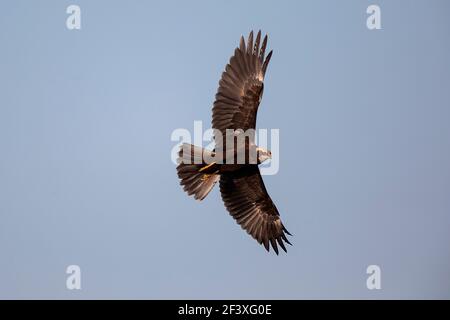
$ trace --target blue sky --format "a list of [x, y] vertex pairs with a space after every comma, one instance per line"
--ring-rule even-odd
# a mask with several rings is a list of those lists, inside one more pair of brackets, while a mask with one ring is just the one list
[[[263, 299], [334, 298], [450, 298], [450, 125], [449, 5], [448, 1], [375, 1], [381, 8], [382, 30], [369, 31], [366, 26], [366, 9], [373, 1], [252, 1], [122, 1], [5, 1], [0, 12], [0, 218], [0, 298], [259, 298]], [[241, 36], [253, 29], [269, 33], [269, 47], [275, 51], [266, 76], [264, 97], [258, 116], [258, 127], [280, 129], [280, 169], [277, 175], [264, 177], [266, 186], [282, 216], [284, 224], [294, 235], [288, 254], [270, 255], [234, 223], [224, 208], [217, 187], [202, 204], [186, 196], [178, 184], [175, 167], [170, 160], [171, 134], [175, 128], [192, 129], [195, 119], [210, 124], [211, 108], [220, 75]], [[78, 264], [82, 271], [82, 291], [66, 290], [66, 266]], [[374, 263], [382, 267], [382, 290], [366, 289], [366, 267]], [[71, 3], [81, 6], [82, 29], [71, 31], [66, 28], [66, 9]]]

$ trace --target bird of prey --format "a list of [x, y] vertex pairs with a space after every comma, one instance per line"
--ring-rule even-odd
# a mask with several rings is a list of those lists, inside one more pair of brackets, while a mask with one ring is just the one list
[[[247, 42], [241, 37], [239, 46], [235, 50], [221, 77], [212, 112], [212, 127], [214, 131], [215, 148], [211, 151], [191, 144], [183, 144], [179, 152], [177, 171], [183, 189], [198, 200], [203, 200], [218, 181], [222, 198], [225, 205], [230, 214], [242, 228], [269, 251], [271, 246], [278, 255], [278, 245], [286, 252], [285, 243], [291, 244], [285, 235], [290, 235], [281, 221], [279, 213], [268, 193], [263, 182], [258, 165], [271, 158], [271, 152], [262, 148], [257, 147], [253, 137], [249, 136], [245, 141], [242, 148], [236, 145], [236, 141], [224, 142], [224, 137], [230, 137], [230, 130], [233, 139], [249, 129], [255, 129], [257, 112], [263, 94], [265, 73], [272, 55], [272, 50], [266, 57], [267, 34], [261, 42], [261, 30], [257, 35], [254, 42], [253, 30], [249, 35]], [[237, 155], [242, 150], [245, 155], [245, 161], [240, 163], [236, 161]], [[252, 151], [256, 152], [256, 159], [251, 157]], [[229, 154], [232, 161], [226, 161]], [[207, 162], [206, 158], [215, 160]]]

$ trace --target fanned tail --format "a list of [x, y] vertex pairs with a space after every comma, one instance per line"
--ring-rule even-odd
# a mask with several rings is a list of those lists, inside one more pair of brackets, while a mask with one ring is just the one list
[[206, 197], [220, 178], [217, 167], [214, 163], [210, 164], [206, 164], [203, 160], [205, 155], [206, 156], [212, 157], [213, 152], [190, 144], [183, 144], [179, 152], [177, 171], [178, 176], [181, 180], [180, 183], [185, 191], [190, 195], [194, 195], [194, 198], [201, 201]]

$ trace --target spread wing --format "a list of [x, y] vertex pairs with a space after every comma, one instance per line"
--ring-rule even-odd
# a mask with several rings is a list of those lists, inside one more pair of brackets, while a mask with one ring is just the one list
[[222, 173], [220, 181], [220, 189], [223, 201], [227, 209], [231, 215], [244, 230], [260, 243], [264, 245], [268, 252], [270, 248], [269, 242], [278, 255], [277, 242], [285, 252], [286, 248], [284, 242], [290, 244], [285, 234], [290, 235], [282, 223], [278, 211], [267, 192], [258, 168], [255, 164], [255, 166], [250, 166], [238, 171], [227, 173]]
[[265, 59], [265, 53], [267, 42], [267, 34], [264, 38], [260, 48], [261, 31], [259, 31], [253, 45], [253, 30], [248, 37], [247, 47], [243, 37], [241, 37], [239, 48], [236, 48], [234, 54], [222, 75], [213, 108], [212, 125], [213, 129], [218, 129], [224, 137], [227, 129], [241, 129], [245, 131], [248, 129], [255, 129], [257, 110], [262, 97], [264, 76], [269, 62], [272, 55], [272, 50]]

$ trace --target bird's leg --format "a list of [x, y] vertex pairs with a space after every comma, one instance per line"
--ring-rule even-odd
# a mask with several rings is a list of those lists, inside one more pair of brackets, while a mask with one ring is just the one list
[[215, 164], [216, 164], [216, 162], [212, 162], [212, 163], [205, 166], [200, 169], [199, 172], [202, 172], [206, 170]]
[[209, 179], [210, 177], [215, 175], [219, 173], [219, 170], [217, 170], [213, 172], [208, 174], [203, 174], [202, 178], [200, 179], [203, 181], [205, 181]]

